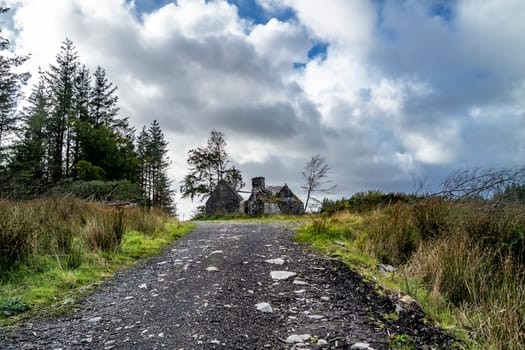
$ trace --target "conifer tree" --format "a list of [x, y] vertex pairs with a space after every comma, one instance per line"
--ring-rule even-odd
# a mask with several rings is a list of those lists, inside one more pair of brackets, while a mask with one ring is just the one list
[[90, 72], [84, 64], [77, 72], [74, 82], [74, 92], [73, 96], [74, 108], [74, 125], [73, 129], [74, 133], [73, 142], [73, 163], [74, 165], [83, 158], [84, 154], [83, 145], [87, 142], [83, 138], [82, 130], [89, 121], [89, 105], [91, 93], [91, 79]]
[[23, 114], [19, 140], [16, 146], [15, 157], [10, 167], [20, 176], [22, 172], [29, 179], [45, 181], [47, 177], [46, 168], [46, 145], [47, 139], [45, 127], [49, 116], [49, 93], [43, 73], [39, 71], [40, 77], [38, 82], [33, 88], [28, 100], [29, 105], [24, 109]]
[[[5, 162], [7, 158], [7, 151], [9, 138], [11, 137], [16, 125], [16, 109], [21, 95], [21, 86], [25, 84], [30, 76], [29, 73], [16, 73], [13, 69], [23, 64], [29, 58], [25, 56], [18, 56], [11, 53], [5, 53], [9, 48], [10, 41], [0, 36], [0, 166], [6, 166]], [[8, 8], [0, 7], [0, 14], [7, 12]]]
[[165, 138], [158, 122], [154, 120], [147, 130], [145, 126], [137, 138], [137, 156], [139, 160], [139, 170], [140, 168], [139, 182], [142, 188], [147, 207], [159, 208], [169, 212], [174, 212], [173, 199], [173, 191], [171, 188], [171, 182], [167, 175], [167, 169], [169, 165], [168, 151], [167, 147], [168, 143]]
[[91, 124], [96, 128], [105, 125], [111, 128], [117, 127], [118, 122], [115, 118], [119, 109], [117, 106], [118, 97], [114, 94], [118, 88], [108, 81], [105, 70], [102, 67], [98, 66], [94, 74], [94, 85], [91, 92], [90, 109]]
[[70, 39], [66, 38], [61, 47], [61, 51], [57, 56], [56, 61], [56, 65], [51, 65], [48, 74], [48, 81], [52, 92], [50, 118], [47, 124], [49, 139], [50, 168], [53, 180], [58, 181], [65, 177], [69, 176], [72, 166], [71, 144], [72, 140], [72, 128], [75, 118], [74, 88], [77, 71], [79, 65], [77, 53], [73, 43]]

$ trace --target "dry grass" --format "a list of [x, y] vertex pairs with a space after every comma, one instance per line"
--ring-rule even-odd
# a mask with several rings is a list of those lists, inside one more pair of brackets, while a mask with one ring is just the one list
[[[363, 213], [360, 225], [346, 223], [354, 214], [341, 212], [315, 219], [307, 231], [311, 239], [329, 245], [337, 236], [347, 240], [347, 250], [353, 254], [357, 251], [370, 259], [394, 265], [401, 269], [400, 276], [405, 276], [407, 292], [416, 294], [435, 317], [444, 319], [447, 324], [454, 323], [470, 331], [476, 343], [473, 348], [525, 350], [525, 206], [516, 204], [498, 205], [489, 201], [477, 200], [459, 202], [446, 200], [442, 198], [427, 198], [406, 202], [400, 202]], [[353, 232], [345, 227], [352, 227]]]
[[53, 256], [64, 261], [64, 266], [79, 266], [82, 258], [81, 250], [98, 250], [109, 252], [117, 250], [120, 246], [124, 233], [128, 230], [134, 230], [149, 234], [153, 234], [162, 229], [167, 219], [166, 215], [159, 212], [147, 212], [138, 208], [122, 209], [113, 208], [102, 203], [85, 201], [76, 199], [62, 198], [26, 201], [0, 201], [0, 272], [10, 270], [14, 268], [21, 263], [31, 264], [34, 256]]
[[495, 207], [486, 202], [450, 202], [434, 198], [407, 204], [398, 204], [370, 213], [366, 220], [369, 237], [366, 246], [367, 252], [385, 262], [401, 266], [410, 277], [424, 283], [430, 302], [440, 303], [444, 300], [456, 308], [458, 321], [465, 327], [471, 330], [483, 348], [524, 350], [525, 346], [525, 239], [525, 206]]

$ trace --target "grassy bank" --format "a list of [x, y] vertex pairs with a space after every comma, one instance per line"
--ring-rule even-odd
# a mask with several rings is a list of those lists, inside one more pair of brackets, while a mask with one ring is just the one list
[[24, 315], [40, 312], [47, 314], [59, 312], [75, 302], [77, 297], [89, 290], [91, 286], [109, 277], [117, 270], [130, 265], [138, 259], [156, 254], [168, 244], [191, 230], [193, 224], [176, 222], [160, 212], [146, 212], [138, 208], [115, 208], [99, 203], [64, 198], [28, 201], [0, 201], [0, 324], [8, 324], [20, 314]]
[[[315, 219], [298, 233], [297, 240], [312, 243], [327, 254], [339, 257], [353, 267], [389, 288], [399, 290], [418, 299], [430, 315], [446, 327], [462, 329], [469, 333], [472, 341], [466, 343], [468, 348], [525, 350], [525, 238], [525, 207], [515, 205], [495, 206], [487, 202], [451, 202], [438, 198], [414, 200], [408, 203], [400, 202], [358, 214], [353, 214], [347, 211], [337, 211], [330, 215], [326, 214]], [[391, 264], [399, 268], [396, 273], [383, 274], [375, 268], [378, 263]]]

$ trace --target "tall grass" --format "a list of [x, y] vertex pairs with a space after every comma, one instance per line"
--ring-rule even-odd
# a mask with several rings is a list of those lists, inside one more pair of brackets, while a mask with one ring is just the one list
[[115, 208], [102, 203], [69, 198], [13, 201], [0, 200], [0, 305], [0, 321], [3, 315], [12, 314], [14, 310], [26, 310], [18, 306], [22, 301], [28, 304], [45, 304], [55, 300], [69, 290], [99, 280], [115, 269], [126, 265], [135, 259], [154, 254], [174, 239], [190, 230], [192, 226], [187, 225], [165, 226], [169, 219], [166, 214], [154, 211], [145, 211], [138, 208]]
[[31, 263], [32, 258], [39, 255], [51, 255], [70, 260], [66, 265], [79, 265], [78, 257], [79, 245], [85, 244], [89, 250], [99, 250], [107, 252], [118, 250], [122, 241], [122, 237], [127, 230], [136, 230], [146, 234], [150, 234], [162, 229], [167, 219], [167, 215], [160, 212], [150, 212], [135, 208], [126, 209], [114, 208], [98, 202], [92, 202], [75, 199], [61, 199], [34, 200], [28, 201], [0, 201], [0, 272], [11, 269], [22, 263]]
[[[436, 317], [453, 312], [452, 321], [469, 330], [481, 348], [525, 350], [525, 205], [503, 205], [481, 200], [463, 201], [448, 201], [442, 198], [427, 198], [406, 202], [399, 202], [369, 211], [362, 215], [362, 232], [345, 236], [348, 245], [381, 262], [395, 265], [401, 269], [401, 273], [423, 289], [424, 302], [430, 310], [434, 310]], [[319, 219], [309, 227], [309, 233], [332, 240], [335, 232], [346, 230], [339, 213], [327, 218]]]

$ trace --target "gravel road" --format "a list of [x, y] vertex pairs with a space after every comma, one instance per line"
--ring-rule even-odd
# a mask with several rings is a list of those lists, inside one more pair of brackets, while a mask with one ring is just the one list
[[268, 349], [390, 349], [389, 340], [395, 339], [407, 342], [417, 349], [450, 349], [453, 341], [448, 334], [427, 321], [417, 308], [399, 307], [400, 302], [392, 298], [379, 294], [357, 274], [338, 261], [319, 256], [305, 246], [292, 241], [293, 231], [282, 224], [234, 223], [200, 223], [198, 228], [169, 247], [160, 255], [119, 273], [82, 301], [72, 314], [58, 319], [27, 322], [14, 329], [0, 330], [0, 349]]

